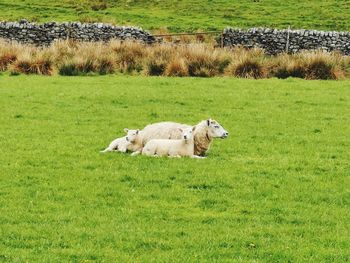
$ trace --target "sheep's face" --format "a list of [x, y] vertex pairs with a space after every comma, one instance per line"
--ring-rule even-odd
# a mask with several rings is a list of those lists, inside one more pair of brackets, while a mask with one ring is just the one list
[[139, 133], [139, 130], [130, 130], [126, 128], [123, 130], [127, 133], [126, 138], [127, 141], [132, 143], [135, 142]]
[[186, 141], [188, 141], [192, 139], [193, 137], [193, 132], [195, 128], [196, 127], [190, 127], [192, 128], [180, 129], [180, 130], [182, 134], [181, 133], [181, 138], [185, 140]]
[[209, 120], [206, 120], [206, 124], [208, 127], [208, 135], [213, 138], [221, 138], [223, 139], [227, 137], [229, 133], [216, 121], [211, 119], [207, 119]]

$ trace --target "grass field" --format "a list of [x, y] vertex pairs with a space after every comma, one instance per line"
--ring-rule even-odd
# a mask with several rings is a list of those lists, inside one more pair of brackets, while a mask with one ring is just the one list
[[[350, 2], [346, 0], [324, 0], [320, 1], [314, 0], [307, 1], [253, 0], [246, 1], [210, 0], [201, 1], [191, 0], [169, 1], [161, 0], [141, 1], [131, 0], [112, 1], [96, 0], [81, 0], [77, 1], [67, 0], [58, 1], [40, 0], [0, 0], [0, 20], [17, 20], [21, 18], [38, 21], [97, 21], [110, 22], [122, 25], [137, 25], [149, 30], [167, 28], [173, 32], [177, 32], [201, 30], [222, 30], [225, 26], [248, 27], [265, 26], [269, 27], [286, 28], [290, 25], [294, 28], [302, 28], [336, 30], [350, 30]], [[94, 6], [101, 6], [101, 3], [107, 3], [107, 9], [94, 11]]]
[[[0, 261], [9, 262], [217, 262], [350, 262], [350, 256], [350, 163], [350, 111], [350, 81], [308, 81], [292, 79], [248, 80], [220, 78], [164, 78], [120, 76], [86, 77], [69, 77], [11, 76], [0, 75], [0, 197]], [[121, 135], [123, 127], [140, 128], [149, 123], [168, 120], [194, 124], [208, 117], [216, 118], [230, 133], [229, 139], [215, 141], [206, 160], [133, 157], [119, 153], [103, 154], [98, 153], [113, 139]]]

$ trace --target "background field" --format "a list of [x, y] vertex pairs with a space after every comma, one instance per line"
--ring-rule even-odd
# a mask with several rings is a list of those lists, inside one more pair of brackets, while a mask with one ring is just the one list
[[21, 18], [37, 21], [78, 21], [93, 22], [98, 21], [111, 22], [120, 25], [136, 25], [151, 30], [167, 27], [171, 31], [222, 30], [225, 26], [248, 27], [265, 26], [269, 27], [286, 28], [290, 25], [294, 28], [322, 29], [333, 30], [350, 30], [350, 2], [346, 0], [299, 1], [295, 0], [288, 1], [274, 0], [251, 0], [247, 1], [209, 0], [202, 1], [192, 0], [169, 1], [165, 0], [122, 0], [118, 1], [90, 0], [79, 1], [67, 0], [56, 1], [42, 0], [0, 0], [0, 20], [17, 20]]
[[[125, 76], [79, 77], [0, 76], [0, 180], [0, 261], [16, 262], [80, 261], [129, 262], [186, 262], [190, 261], [281, 262], [350, 262], [349, 208], [350, 204], [349, 164], [350, 130], [350, 81], [254, 80], [215, 78], [211, 79], [132, 77]], [[231, 134], [227, 140], [215, 140], [207, 160], [132, 157], [119, 153], [99, 154], [100, 150], [116, 137], [122, 135], [123, 127], [136, 128], [154, 122], [169, 120], [193, 124], [210, 116], [218, 119]]]

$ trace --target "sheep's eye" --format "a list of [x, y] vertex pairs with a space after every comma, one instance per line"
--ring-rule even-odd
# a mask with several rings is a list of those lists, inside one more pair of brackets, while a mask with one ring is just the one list
[[214, 128], [219, 128], [219, 126], [215, 125]]

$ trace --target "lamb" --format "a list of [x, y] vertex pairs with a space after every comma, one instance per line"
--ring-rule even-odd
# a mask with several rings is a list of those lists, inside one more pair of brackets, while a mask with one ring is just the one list
[[127, 134], [126, 136], [113, 140], [110, 144], [105, 150], [101, 151], [103, 153], [111, 151], [117, 151], [122, 152], [133, 151], [131, 152], [140, 151], [142, 148], [141, 142], [140, 131], [138, 130], [130, 130], [126, 128], [124, 130]]
[[194, 158], [203, 158], [198, 156], [194, 155], [194, 141], [193, 132], [195, 129], [195, 127], [189, 127], [191, 128], [181, 129], [180, 127], [179, 131], [181, 132], [182, 139], [153, 139], [147, 142], [142, 151], [142, 155], [153, 156], [160, 156], [179, 157], [186, 156]]
[[[204, 156], [209, 149], [214, 137], [215, 138], [227, 138], [229, 133], [216, 121], [211, 119], [207, 119], [202, 121], [195, 126], [194, 134], [194, 154], [198, 156]], [[189, 125], [172, 122], [161, 122], [159, 123], [151, 124], [146, 126], [142, 131], [142, 145], [146, 145], [150, 140], [155, 139], [181, 139], [181, 133], [180, 129], [185, 129], [191, 127]], [[136, 152], [134, 155], [138, 154]]]

